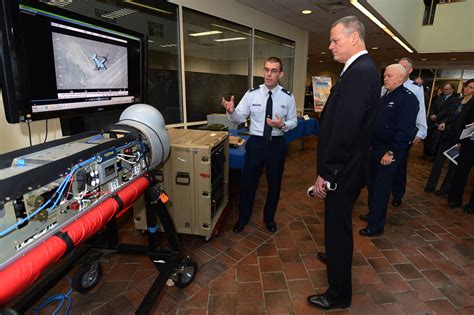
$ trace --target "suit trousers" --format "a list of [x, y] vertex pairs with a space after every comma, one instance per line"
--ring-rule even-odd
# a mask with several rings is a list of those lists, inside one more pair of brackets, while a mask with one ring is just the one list
[[399, 161], [397, 169], [394, 175], [393, 183], [392, 188], [392, 193], [393, 199], [400, 200], [404, 197], [406, 191], [407, 177], [407, 162], [409, 154], [412, 145], [411, 143], [407, 150], [405, 150], [402, 156], [398, 157]]
[[329, 286], [326, 292], [329, 300], [333, 301], [350, 302], [352, 298], [352, 289], [351, 274], [353, 251], [352, 212], [353, 205], [357, 196], [360, 192], [360, 190], [349, 192], [345, 191], [343, 183], [339, 183], [339, 187], [334, 191], [329, 191], [325, 199], [325, 219], [324, 224], [325, 244], [325, 248], [327, 256], [327, 277]]
[[[444, 152], [453, 146], [455, 142], [445, 139], [441, 139], [439, 145], [433, 165], [425, 188], [428, 190], [432, 191], [436, 189], [446, 158]], [[455, 169], [455, 165], [450, 161], [448, 167], [448, 172], [445, 177], [440, 188], [443, 193], [447, 193], [450, 189], [451, 184], [453, 180]]]
[[249, 222], [253, 209], [256, 192], [263, 168], [265, 165], [268, 190], [264, 210], [264, 222], [273, 222], [279, 199], [287, 146], [283, 136], [272, 137], [270, 141], [260, 136], [250, 136], [245, 146], [246, 151], [245, 162], [242, 173], [239, 212], [239, 223], [246, 224]]
[[389, 200], [395, 173], [401, 161], [406, 154], [406, 149], [398, 152], [394, 157], [394, 162], [388, 165], [382, 165], [380, 162], [382, 158], [387, 151], [386, 147], [373, 147], [370, 154], [369, 169], [368, 192], [368, 203], [369, 209], [368, 228], [369, 228], [375, 231], [383, 231], [386, 220]]
[[[462, 142], [460, 150], [460, 154], [458, 158], [458, 164], [455, 169], [455, 173], [453, 179], [450, 191], [449, 192], [448, 198], [450, 202], [458, 203], [462, 203], [462, 198], [469, 174], [473, 166], [474, 162], [474, 141], [470, 140], [466, 140]], [[473, 207], [474, 205], [474, 199], [473, 201], [474, 191], [470, 202]]]

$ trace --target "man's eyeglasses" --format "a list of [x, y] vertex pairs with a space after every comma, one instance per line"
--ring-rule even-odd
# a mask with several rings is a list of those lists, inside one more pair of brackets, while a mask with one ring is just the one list
[[278, 69], [274, 69], [276, 68], [271, 69], [267, 68], [265, 68], [263, 69], [265, 73], [271, 72], [269, 73], [273, 74], [277, 74], [281, 71]]

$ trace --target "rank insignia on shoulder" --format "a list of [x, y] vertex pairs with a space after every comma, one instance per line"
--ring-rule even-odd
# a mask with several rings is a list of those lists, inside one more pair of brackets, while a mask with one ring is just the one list
[[249, 92], [252, 92], [257, 90], [261, 87], [260, 86], [256, 86], [258, 87], [255, 87], [249, 90]]
[[421, 84], [419, 83], [417, 83], [413, 81], [412, 83], [417, 86], [421, 86]]
[[288, 95], [291, 95], [292, 94], [291, 91], [287, 90], [284, 88], [282, 88], [282, 91]]

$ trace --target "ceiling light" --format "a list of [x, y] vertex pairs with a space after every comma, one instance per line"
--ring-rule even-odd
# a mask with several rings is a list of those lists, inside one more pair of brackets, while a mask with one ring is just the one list
[[222, 31], [212, 30], [214, 31], [209, 31], [194, 33], [190, 33], [189, 36], [197, 37], [202, 36], [206, 36], [218, 34], [224, 33]]
[[130, 4], [144, 8], [155, 11], [162, 13], [168, 14], [172, 14], [172, 12], [164, 10], [151, 6], [150, 6], [135, 2], [132, 0], [125, 0], [125, 2]]
[[378, 47], [372, 47], [372, 50], [378, 50], [380, 48]]
[[323, 60], [319, 60], [320, 63], [323, 63]]
[[421, 58], [421, 61], [426, 61], [428, 59], [424, 58]]
[[325, 55], [327, 53], [323, 51], [319, 54]]
[[235, 41], [240, 40], [244, 40], [248, 38], [242, 37], [234, 37], [232, 38], [228, 38], [216, 39], [213, 41], [220, 42]]
[[413, 50], [410, 48], [390, 30], [376, 17], [371, 13], [362, 5], [360, 4], [358, 0], [350, 0], [350, 3], [353, 5], [373, 22], [383, 30], [390, 36], [406, 50], [410, 53], [413, 53]]
[[313, 12], [311, 10], [307, 9], [306, 10], [302, 10], [301, 13], [305, 15], [311, 14]]
[[450, 59], [453, 60], [453, 61], [458, 59], [454, 57]]
[[395, 59], [393, 60], [395, 61], [399, 61], [399, 59], [397, 58]]

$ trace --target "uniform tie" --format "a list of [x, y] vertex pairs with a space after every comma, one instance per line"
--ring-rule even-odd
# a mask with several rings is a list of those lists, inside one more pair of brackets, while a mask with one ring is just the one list
[[272, 97], [272, 93], [270, 90], [268, 93], [268, 97], [266, 105], [265, 119], [264, 126], [263, 136], [269, 141], [271, 140], [271, 137], [272, 127], [267, 124], [266, 119], [268, 118], [272, 119], [273, 104]]

